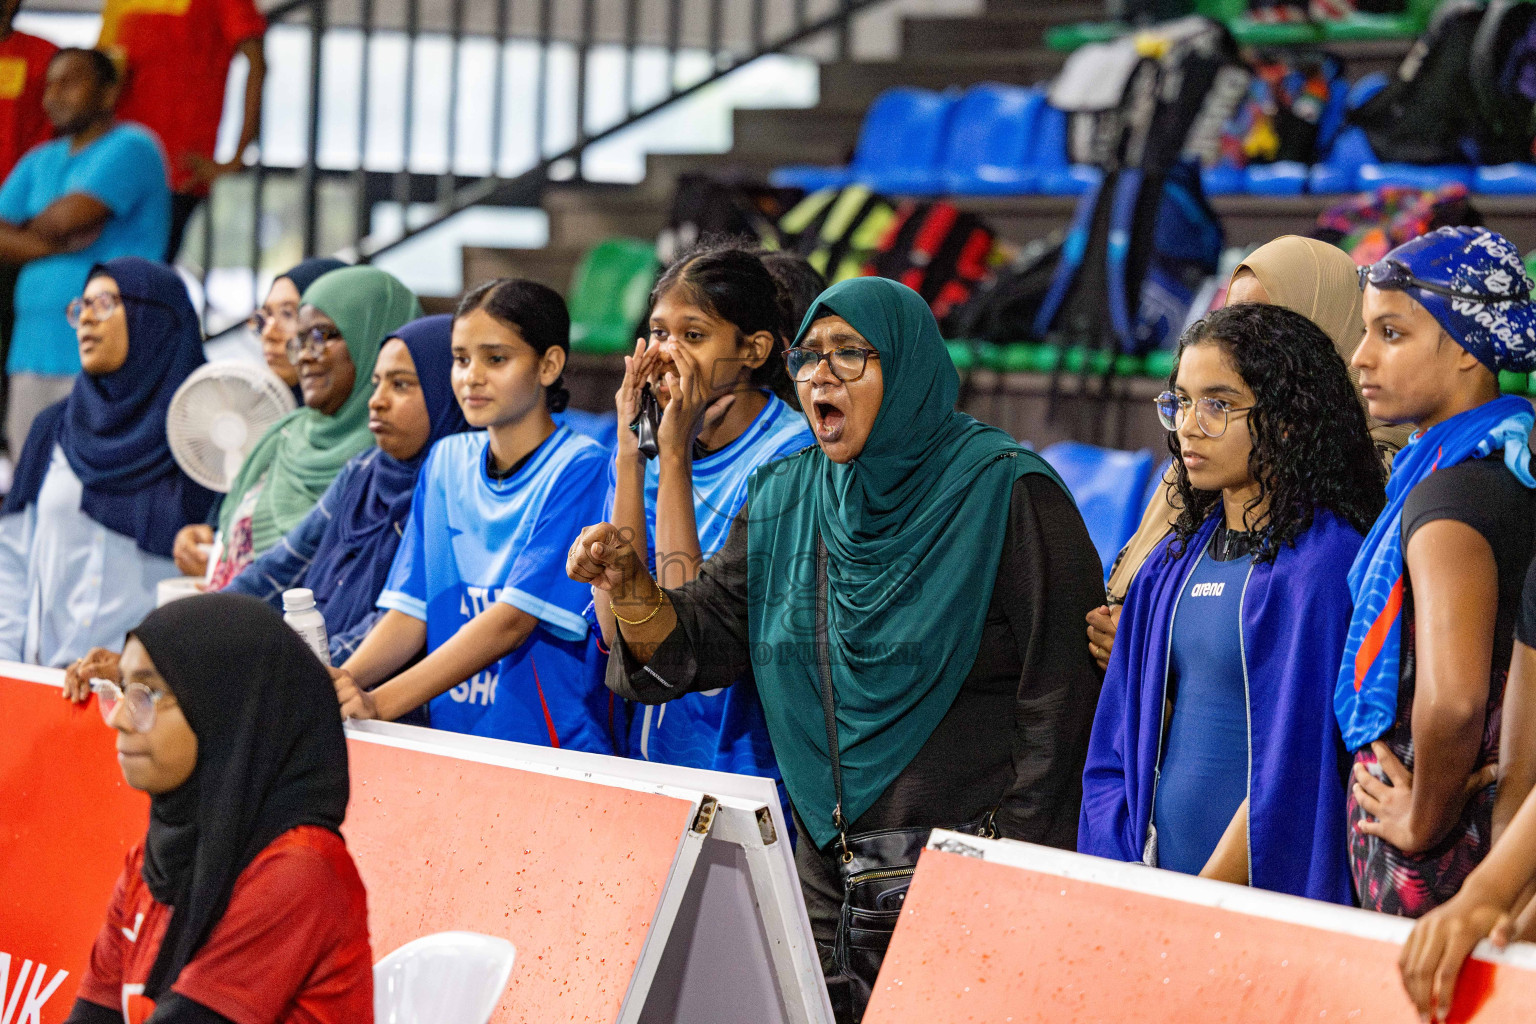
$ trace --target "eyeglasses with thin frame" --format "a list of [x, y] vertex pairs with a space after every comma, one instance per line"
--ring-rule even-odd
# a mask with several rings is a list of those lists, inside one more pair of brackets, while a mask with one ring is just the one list
[[1228, 426], [1230, 414], [1250, 411], [1258, 406], [1235, 407], [1225, 400], [1211, 397], [1196, 400], [1170, 392], [1163, 392], [1154, 399], [1161, 425], [1170, 433], [1179, 430], [1190, 408], [1194, 408], [1196, 425], [1205, 436], [1215, 439], [1224, 435]]
[[814, 376], [818, 365], [822, 360], [826, 360], [834, 377], [845, 384], [861, 378], [866, 371], [868, 358], [879, 358], [879, 353], [872, 349], [853, 347], [839, 348], [823, 353], [802, 347], [795, 347], [788, 350], [785, 356], [786, 367], [791, 378], [798, 382], [809, 382]]
[[1473, 291], [1464, 291], [1414, 276], [1408, 266], [1400, 261], [1391, 259], [1384, 259], [1370, 265], [1357, 268], [1361, 290], [1368, 284], [1382, 290], [1402, 291], [1411, 287], [1449, 298], [1484, 304], [1494, 304], [1530, 301], [1530, 292], [1522, 284], [1518, 290], [1503, 295]]
[[79, 328], [86, 309], [91, 309], [98, 321], [108, 319], [124, 302], [120, 295], [108, 292], [102, 292], [90, 298], [76, 297], [66, 307], [66, 320], [71, 328]]
[[286, 354], [290, 363], [297, 364], [303, 355], [307, 354], [316, 359], [320, 358], [330, 343], [343, 340], [341, 332], [333, 326], [316, 326], [305, 332], [298, 333], [287, 342]]
[[126, 704], [129, 719], [135, 732], [146, 733], [153, 729], [156, 717], [157, 704], [168, 694], [150, 689], [142, 683], [130, 683], [125, 687], [107, 679], [95, 678], [90, 681], [90, 688], [97, 696], [102, 718], [109, 726], [120, 703]]
[[263, 310], [259, 309], [252, 312], [245, 322], [251, 332], [259, 336], [265, 331], [269, 323], [276, 321], [290, 337], [296, 334], [296, 328], [298, 316], [296, 311], [284, 309], [274, 314], [268, 314]]

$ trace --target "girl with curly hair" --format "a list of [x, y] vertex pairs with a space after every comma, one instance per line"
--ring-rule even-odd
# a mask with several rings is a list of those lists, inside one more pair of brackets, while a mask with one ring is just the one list
[[1094, 723], [1086, 767], [1078, 846], [1083, 852], [1345, 904], [1353, 902], [1342, 816], [1345, 798], [1338, 735], [1331, 711], [1332, 681], [1347, 638], [1351, 609], [1347, 570], [1384, 501], [1384, 472], [1342, 359], [1328, 336], [1311, 320], [1281, 306], [1246, 304], [1224, 308], [1192, 327], [1182, 340], [1169, 390], [1156, 400], [1174, 459], [1176, 522], [1131, 585]]

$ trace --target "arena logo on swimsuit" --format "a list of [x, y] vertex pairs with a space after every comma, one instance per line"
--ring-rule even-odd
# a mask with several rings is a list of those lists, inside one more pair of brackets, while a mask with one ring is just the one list
[[1219, 597], [1223, 594], [1225, 582], [1208, 582], [1194, 585], [1190, 592], [1190, 597]]
[[[458, 703], [477, 703], [487, 706], [494, 705], [499, 677], [499, 661], [448, 691], [449, 698]], [[498, 593], [497, 589], [465, 586], [460, 611], [466, 623], [495, 603]]]
[[[69, 972], [61, 969], [56, 972], [51, 981], [44, 984], [48, 971], [47, 964], [37, 963], [24, 958], [13, 985], [10, 980], [13, 957], [9, 952], [0, 952], [0, 1024], [41, 1024], [41, 1010], [62, 984]], [[28, 990], [29, 974], [31, 983]]]

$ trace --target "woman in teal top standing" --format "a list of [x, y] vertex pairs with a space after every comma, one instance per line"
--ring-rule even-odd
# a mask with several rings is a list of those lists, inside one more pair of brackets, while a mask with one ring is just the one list
[[[818, 446], [758, 469], [724, 546], [689, 584], [662, 590], [612, 523], [585, 529], [568, 557], [570, 575], [609, 591], [620, 627], [608, 684], [622, 695], [651, 704], [729, 684], [751, 665], [800, 832], [796, 860], [813, 928], [828, 976], [850, 970], [833, 952], [843, 888], [839, 879], [840, 839], [878, 830], [950, 827], [993, 813], [1000, 835], [1070, 849], [1074, 842], [1083, 760], [1101, 678], [1079, 637], [1081, 617], [1100, 599], [1102, 573], [1079, 513], [1050, 467], [1005, 434], [955, 410], [959, 380], [931, 313], [916, 293], [892, 281], [864, 277], [829, 288], [812, 306], [786, 359]], [[842, 788], [840, 807], [834, 789], [816, 646], [818, 542], [825, 547], [825, 614]]]

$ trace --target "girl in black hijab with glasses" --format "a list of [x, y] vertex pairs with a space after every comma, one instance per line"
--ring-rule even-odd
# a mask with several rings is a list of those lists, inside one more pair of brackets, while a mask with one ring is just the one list
[[372, 1020], [372, 957], [368, 940], [365, 890], [339, 831], [350, 795], [346, 747], [328, 673], [277, 612], [256, 598], [206, 594], [160, 607], [129, 634], [117, 679], [93, 681], [104, 717], [117, 732], [118, 757], [127, 784], [152, 796], [147, 838], [130, 850], [67, 1024], [224, 1024], [337, 1024]]

